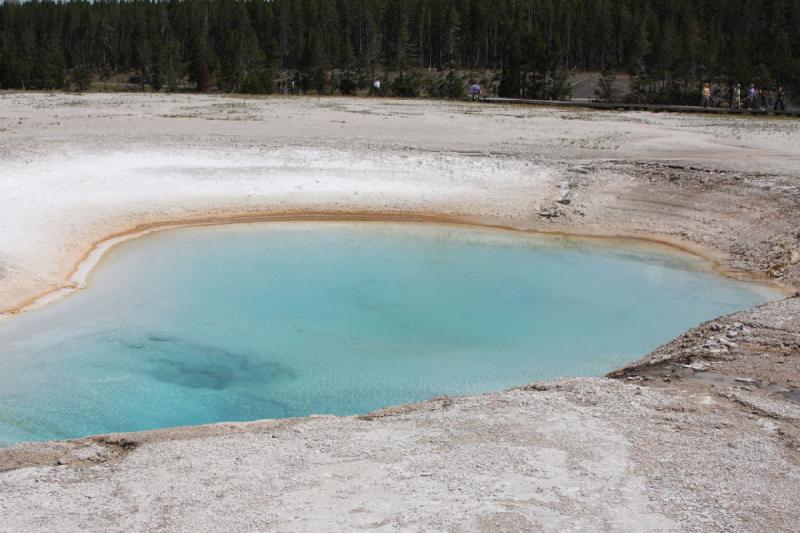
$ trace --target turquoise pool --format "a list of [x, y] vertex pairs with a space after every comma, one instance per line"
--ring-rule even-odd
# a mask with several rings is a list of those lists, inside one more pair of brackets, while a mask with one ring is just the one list
[[649, 246], [630, 244], [610, 246], [586, 240], [537, 236], [496, 230], [408, 223], [282, 222], [170, 230], [124, 243], [111, 251], [92, 276], [90, 288], [42, 309], [0, 323], [0, 444], [194, 424], [322, 414], [356, 414], [391, 405], [434, 397], [496, 390], [537, 380], [569, 376], [599, 376], [644, 354], [699, 322], [779, 297], [772, 289], [719, 277], [697, 258]]

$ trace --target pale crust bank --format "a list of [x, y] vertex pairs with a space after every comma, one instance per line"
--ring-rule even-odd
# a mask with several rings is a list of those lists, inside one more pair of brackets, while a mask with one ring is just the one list
[[[676, 246], [712, 260], [724, 274], [770, 280], [791, 293], [800, 285], [800, 128], [797, 121], [559, 110], [420, 101], [141, 95], [63, 95], [0, 93], [0, 309], [11, 312], [40, 305], [87, 282], [91, 268], [115, 242], [161, 228], [192, 224], [307, 218], [372, 219], [481, 224], [504, 228], [620, 239], [634, 237]], [[441, 399], [361, 417], [329, 417], [183, 428], [59, 443], [23, 445], [0, 452], [0, 530], [347, 530], [357, 528], [387, 530], [792, 530], [800, 520], [800, 298], [791, 298], [700, 326], [608, 379], [568, 380], [468, 398]]]

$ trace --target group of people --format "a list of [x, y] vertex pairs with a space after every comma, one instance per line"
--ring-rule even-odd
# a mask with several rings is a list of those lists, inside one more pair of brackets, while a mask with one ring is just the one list
[[[481, 86], [475, 81], [471, 81], [471, 84], [469, 90], [470, 97], [473, 102], [480, 100], [483, 94]], [[373, 89], [372, 93], [377, 96], [381, 96], [381, 83], [380, 79], [375, 79], [373, 82]]]
[[296, 93], [295, 81], [292, 79], [280, 79], [277, 83], [277, 87], [276, 87], [278, 94], [287, 95]]
[[[763, 111], [768, 110], [771, 104], [774, 111], [780, 110], [785, 112], [785, 99], [783, 86], [779, 86], [774, 93], [774, 101], [769, 90], [766, 86], [757, 87], [753, 82], [745, 94], [743, 94], [741, 84], [737, 83], [733, 85], [730, 94], [730, 109], [743, 109], [746, 104], [746, 109], [759, 109]], [[702, 90], [702, 100], [701, 105], [705, 108], [711, 107], [712, 103], [712, 92], [710, 83], [704, 83]]]

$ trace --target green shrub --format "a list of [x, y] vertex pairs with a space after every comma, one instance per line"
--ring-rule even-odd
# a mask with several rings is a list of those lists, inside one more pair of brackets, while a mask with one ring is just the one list
[[339, 83], [339, 90], [342, 95], [351, 95], [356, 93], [357, 87], [356, 82], [352, 79], [348, 77], [343, 77]]
[[399, 77], [394, 80], [391, 84], [390, 93], [395, 96], [406, 97], [418, 97], [421, 89], [421, 83], [419, 77], [415, 75], [401, 73]]
[[240, 89], [242, 93], [249, 94], [270, 94], [274, 93], [275, 89], [273, 74], [270, 69], [264, 69], [250, 74], [245, 80]]
[[456, 76], [452, 69], [444, 79], [443, 87], [444, 97], [459, 99], [464, 96], [464, 80]]
[[69, 78], [70, 84], [77, 91], [83, 92], [88, 90], [91, 84], [92, 75], [90, 69], [85, 66], [77, 66], [72, 71]]

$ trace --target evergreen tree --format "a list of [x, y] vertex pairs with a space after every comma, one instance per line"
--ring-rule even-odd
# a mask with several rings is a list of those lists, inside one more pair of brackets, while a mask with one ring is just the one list
[[616, 86], [616, 72], [613, 68], [609, 67], [602, 71], [601, 77], [599, 82], [599, 86], [595, 93], [598, 99], [605, 102], [614, 102], [619, 96], [617, 87]]
[[[365, 89], [377, 75], [388, 84], [402, 72], [401, 91], [413, 93], [423, 67], [457, 72], [485, 70], [496, 71], [501, 95], [559, 99], [567, 94], [567, 76], [570, 71], [600, 71], [615, 66], [633, 75], [631, 99], [677, 102], [693, 101], [700, 83], [778, 83], [800, 94], [800, 0], [391, 0], [35, 0], [24, 2], [8, 0], [0, 4], [0, 88], [48, 89], [80, 85], [92, 76], [104, 79], [114, 74], [125, 74], [144, 88], [177, 90], [181, 88], [266, 91], [273, 77], [293, 77], [306, 88], [322, 92], [353, 89], [345, 78]], [[448, 75], [441, 73], [429, 74], [426, 84], [432, 94]]]

